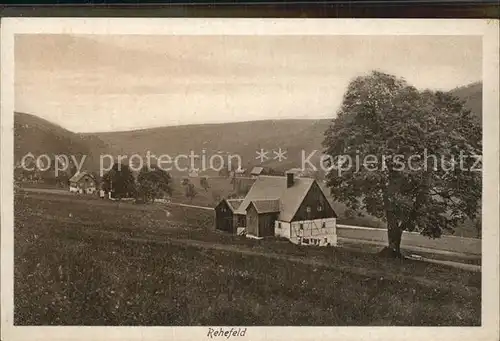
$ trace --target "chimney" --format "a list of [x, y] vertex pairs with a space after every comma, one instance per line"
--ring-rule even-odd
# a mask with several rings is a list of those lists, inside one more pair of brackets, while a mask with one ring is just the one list
[[286, 172], [287, 180], [287, 188], [289, 188], [293, 186], [294, 182], [294, 173], [292, 172], [288, 172], [287, 174]]

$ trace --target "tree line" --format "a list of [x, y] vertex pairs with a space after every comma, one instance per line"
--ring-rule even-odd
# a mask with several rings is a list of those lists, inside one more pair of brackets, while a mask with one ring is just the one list
[[[104, 174], [101, 180], [101, 188], [107, 193], [111, 193], [113, 198], [121, 199], [122, 198], [134, 198], [138, 201], [146, 203], [154, 201], [161, 198], [170, 197], [173, 192], [173, 179], [169, 172], [154, 166], [150, 168], [143, 167], [135, 177], [132, 171], [128, 165], [115, 163], [110, 171]], [[183, 178], [181, 184], [184, 190], [184, 194], [191, 202], [198, 193], [194, 184], [187, 178]], [[206, 192], [210, 186], [206, 177], [200, 177], [200, 185]]]
[[112, 197], [117, 199], [128, 198], [134, 198], [143, 202], [153, 202], [157, 199], [172, 195], [172, 176], [166, 171], [157, 167], [150, 167], [152, 168], [143, 167], [135, 177], [132, 171], [128, 165], [115, 163], [110, 171], [103, 175], [101, 181], [101, 188], [107, 193], [111, 193]]

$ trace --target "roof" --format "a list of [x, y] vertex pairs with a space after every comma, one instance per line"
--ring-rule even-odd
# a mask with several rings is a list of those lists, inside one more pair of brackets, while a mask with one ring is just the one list
[[78, 172], [73, 175], [70, 179], [69, 181], [72, 182], [79, 182], [83, 177], [87, 175], [91, 177], [91, 178], [95, 180], [93, 176], [89, 173], [85, 171], [81, 172]]
[[[280, 210], [280, 203], [279, 199], [273, 199], [269, 200], [265, 199], [267, 200], [252, 200], [251, 203], [256, 209], [258, 214], [262, 213], [266, 213], [279, 212]], [[246, 208], [247, 210], [250, 206], [250, 205]]]
[[192, 169], [188, 171], [188, 175], [191, 177], [195, 177], [199, 175], [199, 171], [194, 169]]
[[263, 169], [263, 167], [253, 167], [251, 171], [251, 174], [254, 175], [260, 175], [262, 173]]
[[246, 214], [246, 209], [252, 201], [273, 200], [279, 199], [280, 213], [279, 220], [286, 221], [291, 221], [312, 185], [315, 183], [315, 180], [310, 178], [295, 178], [293, 186], [287, 188], [287, 178], [283, 176], [259, 176], [256, 180], [236, 212], [238, 214]]
[[240, 206], [243, 201], [243, 199], [225, 199], [228, 205], [233, 212], [234, 213]]

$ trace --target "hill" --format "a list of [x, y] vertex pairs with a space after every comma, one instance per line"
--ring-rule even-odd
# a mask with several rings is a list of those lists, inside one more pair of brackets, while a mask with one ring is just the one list
[[[243, 169], [259, 165], [281, 170], [301, 166], [302, 152], [306, 155], [318, 151], [311, 159], [313, 164], [318, 166], [323, 135], [330, 123], [329, 119], [268, 120], [218, 124], [205, 124], [162, 127], [130, 131], [80, 134], [69, 131], [57, 125], [33, 115], [16, 112], [14, 121], [15, 149], [15, 159], [18, 160], [29, 151], [35, 154], [60, 154], [87, 155], [87, 166], [93, 170], [99, 166], [99, 154], [124, 154], [130, 156], [136, 153], [142, 155], [149, 151], [156, 156], [166, 154], [173, 158], [181, 154], [188, 154], [206, 155], [207, 162], [211, 155], [220, 154], [226, 163], [230, 155], [240, 155]], [[482, 110], [482, 83], [478, 82], [451, 90], [453, 94], [465, 101], [466, 105], [481, 122]], [[261, 163], [256, 157], [260, 148], [268, 152], [268, 159]], [[273, 152], [280, 148], [286, 152], [285, 159], [278, 161]], [[178, 163], [183, 167], [188, 165], [182, 161]], [[233, 163], [238, 163], [235, 158]]]
[[454, 95], [465, 101], [467, 107], [477, 118], [480, 123], [482, 123], [482, 82], [477, 82], [469, 85], [464, 86], [453, 89], [451, 92]]
[[21, 160], [24, 155], [31, 153], [36, 156], [46, 154], [52, 158], [58, 154], [63, 154], [69, 156], [74, 155], [78, 162], [86, 155], [84, 168], [93, 171], [97, 171], [99, 166], [99, 155], [102, 153], [109, 153], [112, 149], [102, 141], [96, 135], [86, 135], [74, 133], [46, 120], [30, 114], [14, 112], [14, 157], [17, 162]]
[[[211, 156], [218, 154], [227, 162], [230, 156], [239, 155], [241, 159], [241, 167], [246, 168], [260, 165], [282, 170], [288, 168], [301, 166], [301, 151], [305, 150], [307, 155], [315, 149], [320, 149], [324, 132], [329, 124], [329, 120], [267, 120], [247, 122], [218, 124], [192, 125], [165, 127], [124, 132], [99, 133], [94, 134], [107, 144], [119, 146], [129, 155], [136, 153], [143, 155], [148, 151], [157, 156], [166, 154], [173, 158], [180, 154], [189, 155], [191, 151], [198, 155], [206, 155], [208, 161]], [[256, 158], [256, 152], [261, 149], [267, 150], [269, 159], [261, 163]], [[286, 151], [285, 159], [281, 161], [275, 160], [273, 150], [277, 152], [281, 148]], [[233, 164], [238, 161], [234, 158]], [[214, 162], [219, 161], [214, 157]]]

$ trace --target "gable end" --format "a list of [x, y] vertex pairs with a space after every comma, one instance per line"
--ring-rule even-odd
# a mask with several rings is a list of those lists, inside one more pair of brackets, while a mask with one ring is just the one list
[[317, 219], [337, 218], [337, 214], [336, 214], [327, 198], [316, 181], [313, 183], [299, 206], [292, 219], [292, 221], [312, 220]]

